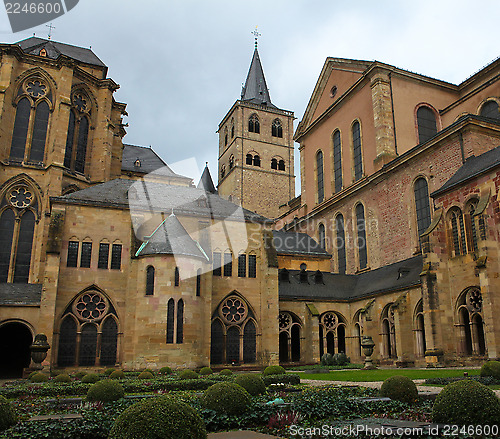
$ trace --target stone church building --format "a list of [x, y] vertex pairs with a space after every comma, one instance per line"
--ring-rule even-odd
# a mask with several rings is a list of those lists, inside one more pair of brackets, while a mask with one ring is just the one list
[[[457, 86], [377, 62], [327, 58], [302, 120], [294, 132], [294, 112], [278, 108], [271, 100], [256, 46], [241, 97], [234, 103], [219, 125], [218, 186], [214, 185], [207, 166], [199, 183], [173, 172], [153, 149], [124, 143], [126, 106], [112, 97], [119, 85], [107, 76], [107, 67], [91, 50], [33, 37], [15, 44], [0, 44], [0, 348], [5, 359], [0, 366], [0, 376], [18, 376], [30, 362], [29, 347], [37, 333], [46, 334], [51, 347], [45, 364], [53, 368], [95, 368], [116, 365], [127, 369], [240, 365], [259, 367], [270, 364], [315, 364], [323, 353], [346, 352], [353, 362], [362, 362], [361, 337], [369, 334], [376, 344], [374, 357], [379, 363], [401, 365], [459, 364], [500, 357], [500, 325], [494, 317], [500, 310], [498, 271], [498, 184], [500, 180], [500, 61], [495, 61]], [[295, 198], [294, 141], [300, 144], [301, 194]]]

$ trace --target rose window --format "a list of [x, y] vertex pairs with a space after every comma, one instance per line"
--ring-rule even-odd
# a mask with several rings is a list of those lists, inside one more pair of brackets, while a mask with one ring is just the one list
[[29, 206], [33, 201], [34, 197], [32, 193], [27, 189], [23, 187], [19, 187], [21, 188], [16, 188], [11, 191], [8, 198], [11, 205], [18, 208], [25, 208]]
[[285, 313], [280, 313], [279, 316], [279, 328], [281, 329], [285, 329], [289, 327], [291, 323], [291, 318], [289, 314]]
[[323, 321], [324, 325], [326, 329], [333, 329], [336, 325], [337, 323], [337, 319], [336, 315], [332, 313], [329, 313], [324, 316]]
[[229, 323], [234, 323], [238, 324], [243, 322], [247, 315], [247, 308], [245, 304], [241, 299], [237, 298], [228, 298], [221, 307], [220, 311], [223, 318]]
[[31, 96], [36, 99], [44, 96], [47, 92], [47, 86], [44, 84], [39, 80], [35, 80], [27, 82], [26, 87], [26, 92]]
[[74, 306], [75, 311], [82, 319], [90, 321], [97, 320], [101, 319], [106, 314], [108, 306], [107, 301], [100, 295], [96, 293], [85, 293], [77, 300]]
[[472, 290], [470, 290], [468, 294], [468, 303], [473, 310], [476, 311], [480, 311], [482, 307], [482, 296], [480, 291], [476, 289]]
[[77, 108], [80, 112], [87, 112], [88, 108], [87, 99], [81, 94], [75, 94], [73, 98], [73, 103]]

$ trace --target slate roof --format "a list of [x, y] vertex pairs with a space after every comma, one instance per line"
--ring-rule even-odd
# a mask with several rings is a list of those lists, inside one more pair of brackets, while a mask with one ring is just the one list
[[[162, 175], [174, 177], [184, 178], [187, 180], [191, 180], [187, 177], [184, 177], [173, 172], [169, 166], [160, 158], [154, 150], [149, 147], [147, 147], [125, 144], [123, 148], [122, 159], [122, 171], [129, 171], [146, 174], [161, 169]], [[140, 166], [135, 166], [138, 159], [140, 163]]]
[[273, 231], [273, 237], [274, 245], [278, 254], [292, 254], [315, 256], [323, 256], [329, 258], [332, 256], [324, 250], [315, 240], [305, 233], [288, 232], [280, 230], [278, 231]]
[[164, 254], [170, 254], [178, 256], [190, 256], [208, 260], [206, 254], [202, 251], [200, 246], [191, 238], [176, 216], [172, 214], [156, 229], [149, 239], [145, 238], [145, 245], [137, 252], [137, 256]]
[[242, 90], [241, 100], [261, 105], [266, 105], [269, 107], [276, 108], [272, 103], [266, 82], [258, 51], [256, 46], [245, 84]]
[[339, 300], [348, 301], [365, 297], [380, 293], [408, 288], [420, 284], [420, 274], [422, 270], [423, 262], [422, 255], [418, 256], [357, 275], [350, 275], [327, 273], [322, 273], [323, 283], [315, 284], [315, 271], [308, 272], [308, 283], [300, 283], [300, 270], [289, 270], [289, 281], [282, 280], [280, 274], [279, 289], [279, 297], [283, 300], [293, 300], [300, 299], [313, 301], [318, 300]]
[[30, 37], [30, 38], [14, 43], [19, 45], [24, 52], [36, 55], [39, 55], [41, 49], [44, 48], [47, 52], [47, 57], [51, 59], [57, 59], [61, 54], [81, 62], [102, 67], [106, 67], [106, 65], [95, 55], [93, 51], [89, 49], [48, 40], [36, 37]]
[[42, 284], [30, 284], [8, 283], [2, 283], [0, 286], [0, 305], [8, 305], [12, 306], [21, 305], [40, 305], [41, 301]]
[[[67, 204], [79, 204], [126, 209], [130, 208], [139, 210], [150, 209], [170, 214], [173, 210], [176, 215], [188, 215], [221, 219], [254, 221], [258, 223], [266, 223], [272, 221], [262, 216], [240, 207], [214, 194], [208, 193], [201, 189], [191, 187], [165, 184], [159, 181], [143, 180], [134, 180], [118, 178], [60, 197], [52, 197], [50, 200]], [[130, 206], [129, 203], [129, 190], [130, 192]]]
[[217, 192], [217, 191], [214, 184], [208, 167], [208, 162], [199, 181], [197, 188], [199, 189], [203, 189], [207, 192], [214, 194], [218, 193]]
[[492, 169], [500, 165], [500, 146], [478, 156], [469, 157], [465, 162], [449, 180], [442, 186], [431, 194], [433, 198], [444, 192], [452, 188], [461, 184], [466, 181]]

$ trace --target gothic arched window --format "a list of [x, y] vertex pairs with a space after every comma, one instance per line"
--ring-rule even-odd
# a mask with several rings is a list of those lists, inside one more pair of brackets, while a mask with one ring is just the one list
[[434, 112], [430, 108], [425, 106], [421, 106], [417, 111], [417, 123], [418, 127], [419, 143], [424, 143], [435, 135], [437, 134], [437, 127], [436, 118]]
[[184, 307], [184, 303], [182, 299], [180, 299], [177, 304], [177, 322], [176, 343], [178, 344], [182, 344], [183, 342], [183, 325]]
[[0, 212], [0, 283], [28, 283], [29, 279], [34, 233], [37, 215], [38, 203], [33, 190], [26, 185], [22, 184], [15, 184], [9, 189], [7, 189], [0, 203], [4, 207]]
[[452, 256], [466, 255], [467, 251], [465, 231], [464, 220], [462, 212], [458, 207], [455, 207], [450, 210], [448, 224], [448, 229], [450, 237], [449, 241], [452, 245]]
[[45, 154], [45, 148], [47, 136], [49, 118], [52, 104], [52, 95], [49, 87], [43, 79], [35, 77], [26, 79], [18, 91], [16, 99], [16, 113], [13, 130], [10, 154], [10, 158], [18, 161], [43, 162]]
[[175, 267], [174, 274], [174, 286], [178, 287], [180, 284], [180, 275], [179, 268], [177, 267]]
[[283, 131], [281, 122], [279, 119], [275, 119], [272, 123], [272, 136], [275, 137], [282, 138], [283, 136]]
[[260, 133], [260, 124], [258, 116], [256, 114], [252, 114], [249, 119], [248, 126], [248, 131], [251, 132], [256, 133]]
[[91, 106], [89, 97], [82, 91], [78, 91], [72, 94], [72, 107], [70, 111], [67, 136], [64, 162], [64, 166], [69, 169], [84, 174], [87, 155], [88, 139], [90, 127]]
[[174, 299], [170, 298], [168, 302], [167, 307], [167, 318], [166, 339], [166, 344], [170, 344], [174, 342], [174, 310], [175, 306]]
[[431, 215], [429, 198], [428, 187], [427, 181], [423, 177], [416, 179], [414, 186], [414, 193], [417, 222], [418, 238], [426, 231], [429, 226], [431, 222]]

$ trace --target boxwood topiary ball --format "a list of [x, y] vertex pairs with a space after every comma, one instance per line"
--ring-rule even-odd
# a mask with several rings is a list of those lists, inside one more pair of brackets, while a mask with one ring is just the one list
[[233, 371], [229, 369], [224, 369], [220, 371], [219, 374], [223, 376], [231, 376], [233, 375]]
[[125, 396], [124, 390], [121, 384], [115, 380], [107, 379], [98, 382], [92, 385], [89, 389], [87, 395], [87, 401], [93, 402], [97, 401], [106, 402], [110, 402], [118, 400]]
[[266, 392], [266, 386], [262, 378], [259, 374], [243, 374], [237, 376], [235, 380], [236, 384], [237, 384], [244, 388], [250, 395], [254, 396], [262, 394]]
[[48, 382], [49, 378], [46, 374], [39, 372], [35, 374], [29, 379], [33, 382], [36, 383]]
[[57, 375], [54, 379], [54, 381], [60, 383], [70, 383], [71, 381], [70, 375], [62, 373], [64, 374], [62, 374]]
[[125, 375], [123, 371], [121, 370], [114, 370], [109, 376], [110, 379], [124, 379], [125, 377]]
[[17, 416], [14, 409], [12, 403], [2, 396], [0, 396], [0, 431], [6, 430], [17, 423]]
[[500, 380], [500, 362], [498, 361], [488, 361], [482, 365], [480, 372], [480, 376], [483, 377], [492, 377], [498, 380]]
[[154, 377], [154, 376], [151, 372], [144, 370], [146, 371], [144, 371], [138, 375], [138, 378], [141, 379], [153, 379]]
[[466, 379], [446, 385], [437, 397], [432, 410], [432, 418], [433, 422], [446, 424], [461, 425], [499, 425], [500, 421], [500, 400], [493, 391], [484, 385], [474, 380]]
[[160, 367], [159, 373], [162, 375], [168, 375], [172, 374], [172, 371], [170, 367], [166, 366], [165, 366], [161, 368]]
[[88, 373], [90, 374], [86, 374], [81, 380], [82, 383], [96, 383], [101, 380], [100, 379], [99, 375], [95, 373]]
[[108, 368], [102, 373], [106, 376], [109, 376], [117, 369], [113, 368]]
[[405, 376], [400, 376], [396, 375], [386, 379], [383, 383], [381, 387], [380, 392], [381, 396], [388, 397], [394, 400], [409, 403], [413, 403], [417, 399], [418, 395], [418, 391], [413, 381], [409, 378]]
[[250, 394], [241, 386], [235, 383], [231, 383], [221, 382], [209, 387], [205, 392], [201, 400], [202, 405], [209, 409], [216, 411], [216, 412], [231, 415], [239, 415], [245, 412], [250, 404], [251, 400]]
[[283, 367], [279, 366], [270, 366], [266, 367], [263, 373], [264, 376], [271, 375], [273, 375], [286, 374], [286, 370]]
[[207, 435], [204, 423], [200, 416], [193, 408], [182, 402], [173, 399], [167, 396], [144, 400], [130, 407], [118, 416], [109, 434], [109, 439], [131, 439], [135, 438], [148, 439], [206, 439]]
[[209, 367], [204, 367], [200, 370], [199, 374], [202, 376], [204, 376], [209, 375], [213, 373], [212, 369]]
[[198, 374], [194, 371], [190, 370], [184, 370], [179, 373], [179, 378], [182, 379], [196, 379], [198, 378]]

